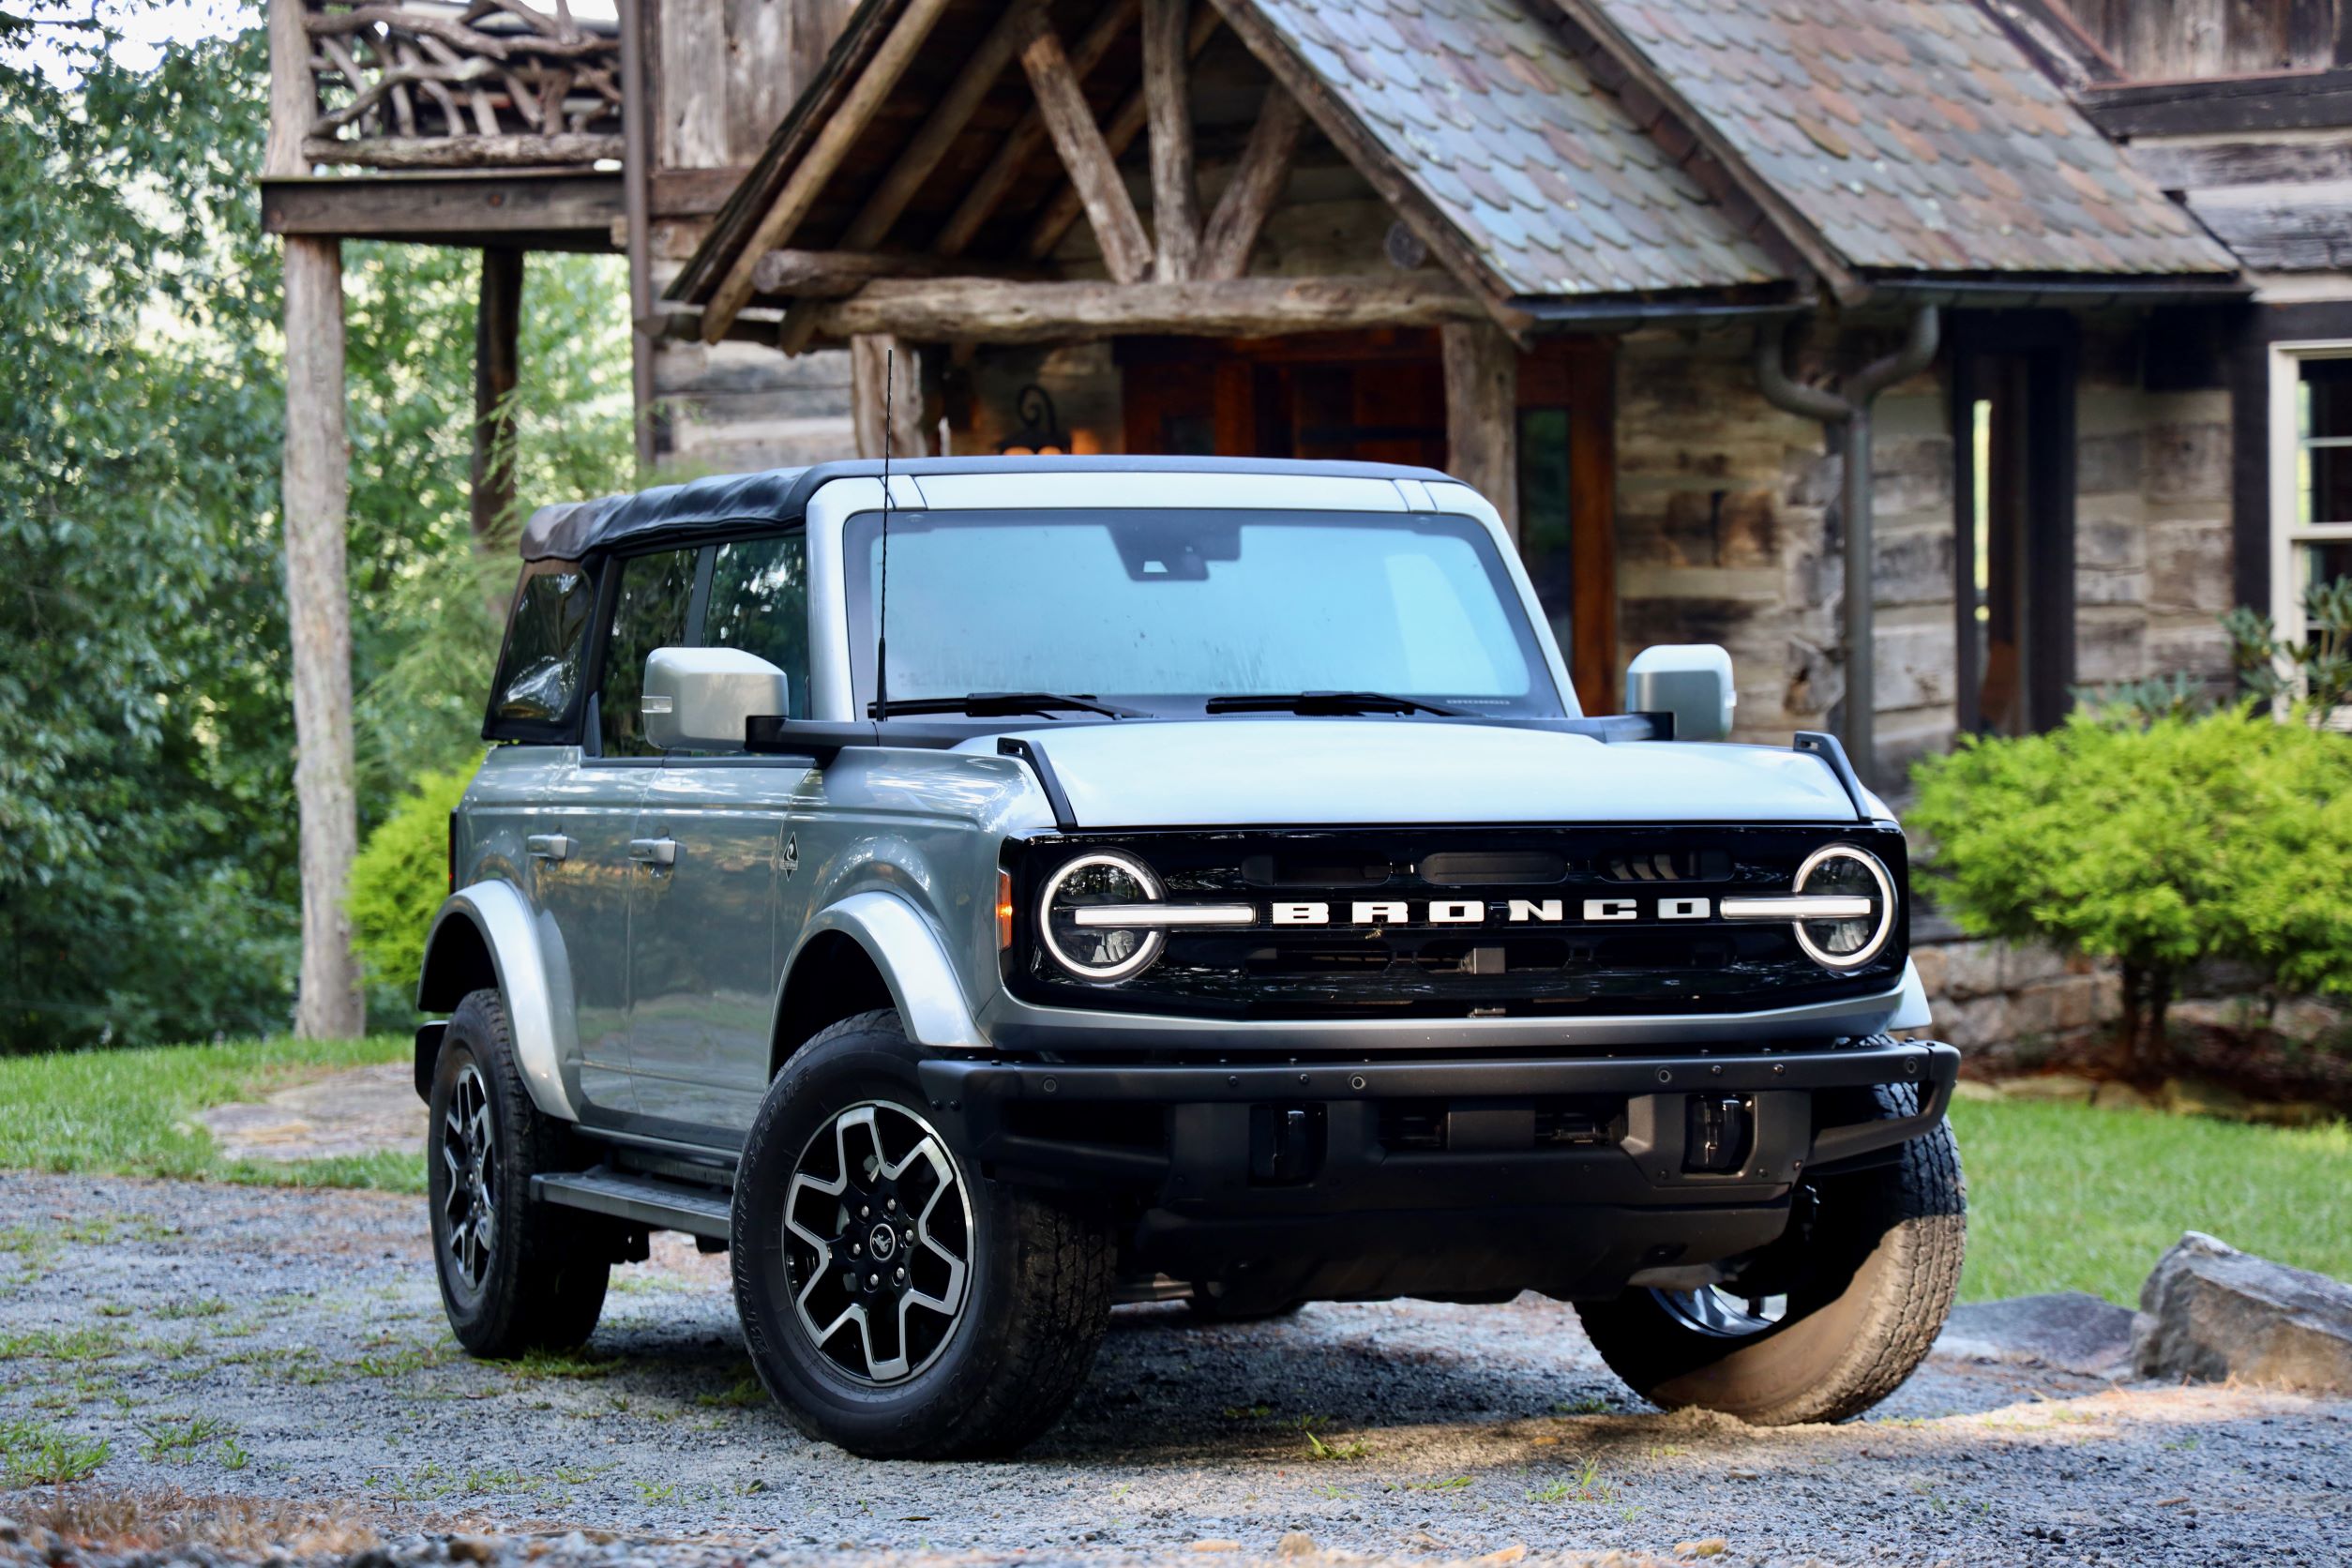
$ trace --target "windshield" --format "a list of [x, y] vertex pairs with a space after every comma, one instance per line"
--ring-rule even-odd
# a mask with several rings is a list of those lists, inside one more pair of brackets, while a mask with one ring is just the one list
[[[1465, 712], [1549, 716], [1564, 709], [1501, 558], [1485, 529], [1468, 518], [1346, 513], [1193, 511], [892, 512], [887, 588], [889, 694], [893, 701], [990, 692], [1089, 694], [1164, 714], [1199, 714], [1209, 697], [1340, 691], [1383, 693]], [[848, 534], [853, 668], [861, 708], [872, 697], [875, 592], [881, 555], [880, 513], [852, 518]]]

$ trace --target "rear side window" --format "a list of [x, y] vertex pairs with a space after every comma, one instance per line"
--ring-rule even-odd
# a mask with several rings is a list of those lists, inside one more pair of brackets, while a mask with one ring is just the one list
[[493, 684], [483, 735], [490, 740], [550, 741], [568, 739], [582, 689], [586, 633], [594, 615], [596, 595], [592, 579], [577, 562], [538, 562], [527, 566], [512, 607], [505, 645]]
[[706, 645], [743, 649], [778, 667], [788, 677], [793, 716], [806, 717], [809, 711], [808, 623], [805, 536], [795, 534], [768, 538], [732, 541], [716, 547], [702, 639]]
[[696, 573], [697, 551], [686, 550], [639, 556], [619, 563], [620, 577], [598, 689], [598, 729], [604, 757], [651, 756], [659, 754], [645, 739], [641, 708], [645, 661], [656, 649], [686, 644], [688, 616]]

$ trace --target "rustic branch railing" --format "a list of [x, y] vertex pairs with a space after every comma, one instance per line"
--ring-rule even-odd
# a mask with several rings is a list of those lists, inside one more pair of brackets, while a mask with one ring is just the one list
[[620, 38], [612, 23], [575, 21], [564, 0], [545, 11], [522, 0], [473, 0], [469, 3], [392, 0], [351, 4], [309, 0], [306, 15], [314, 115], [302, 143], [304, 158], [312, 162], [394, 168], [456, 168], [582, 164], [622, 157]]

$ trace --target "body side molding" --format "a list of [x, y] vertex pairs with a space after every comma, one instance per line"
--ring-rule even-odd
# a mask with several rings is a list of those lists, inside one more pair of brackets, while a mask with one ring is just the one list
[[[558, 1010], [568, 1016], [569, 991], [566, 972], [553, 973], [532, 912], [515, 886], [500, 881], [483, 881], [457, 890], [442, 904], [429, 936], [417, 999], [420, 1008], [441, 1012], [454, 1008], [459, 997], [435, 994], [436, 959], [455, 923], [465, 923], [488, 949], [512, 1032], [514, 1048], [535, 1104], [546, 1114], [570, 1123], [580, 1120], [575, 1079], [567, 1073]], [[560, 946], [552, 967], [562, 970]]]

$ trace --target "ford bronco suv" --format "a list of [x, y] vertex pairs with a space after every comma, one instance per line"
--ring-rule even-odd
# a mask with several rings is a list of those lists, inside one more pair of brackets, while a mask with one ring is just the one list
[[1730, 746], [1730, 662], [1713, 646], [1652, 648], [1631, 664], [1623, 716], [1582, 716], [1545, 615], [1494, 508], [1439, 472], [1363, 464], [1111, 458], [837, 462], [542, 509], [532, 520], [484, 732], [495, 744], [450, 822], [450, 894], [429, 935], [415, 1074], [430, 1108], [430, 1203], [440, 1285], [457, 1336], [485, 1357], [582, 1342], [596, 1323], [611, 1271], [666, 1228], [727, 1251], [747, 1348], [766, 1389], [807, 1432], [869, 1455], [1001, 1454], [1041, 1433], [1077, 1395], [1115, 1303], [1181, 1299], [1209, 1320], [1277, 1315], [1319, 1299], [1500, 1303], [1529, 1289], [1574, 1303], [1606, 1360], [1645, 1398], [1780, 1423], [1847, 1417], [1890, 1394], [1923, 1356], [1953, 1298], [1963, 1246], [1963, 1184], [1945, 1115], [1958, 1063], [1951, 1047], [1894, 1037], [1929, 1022], [1907, 943], [1905, 838], [1828, 736]]

